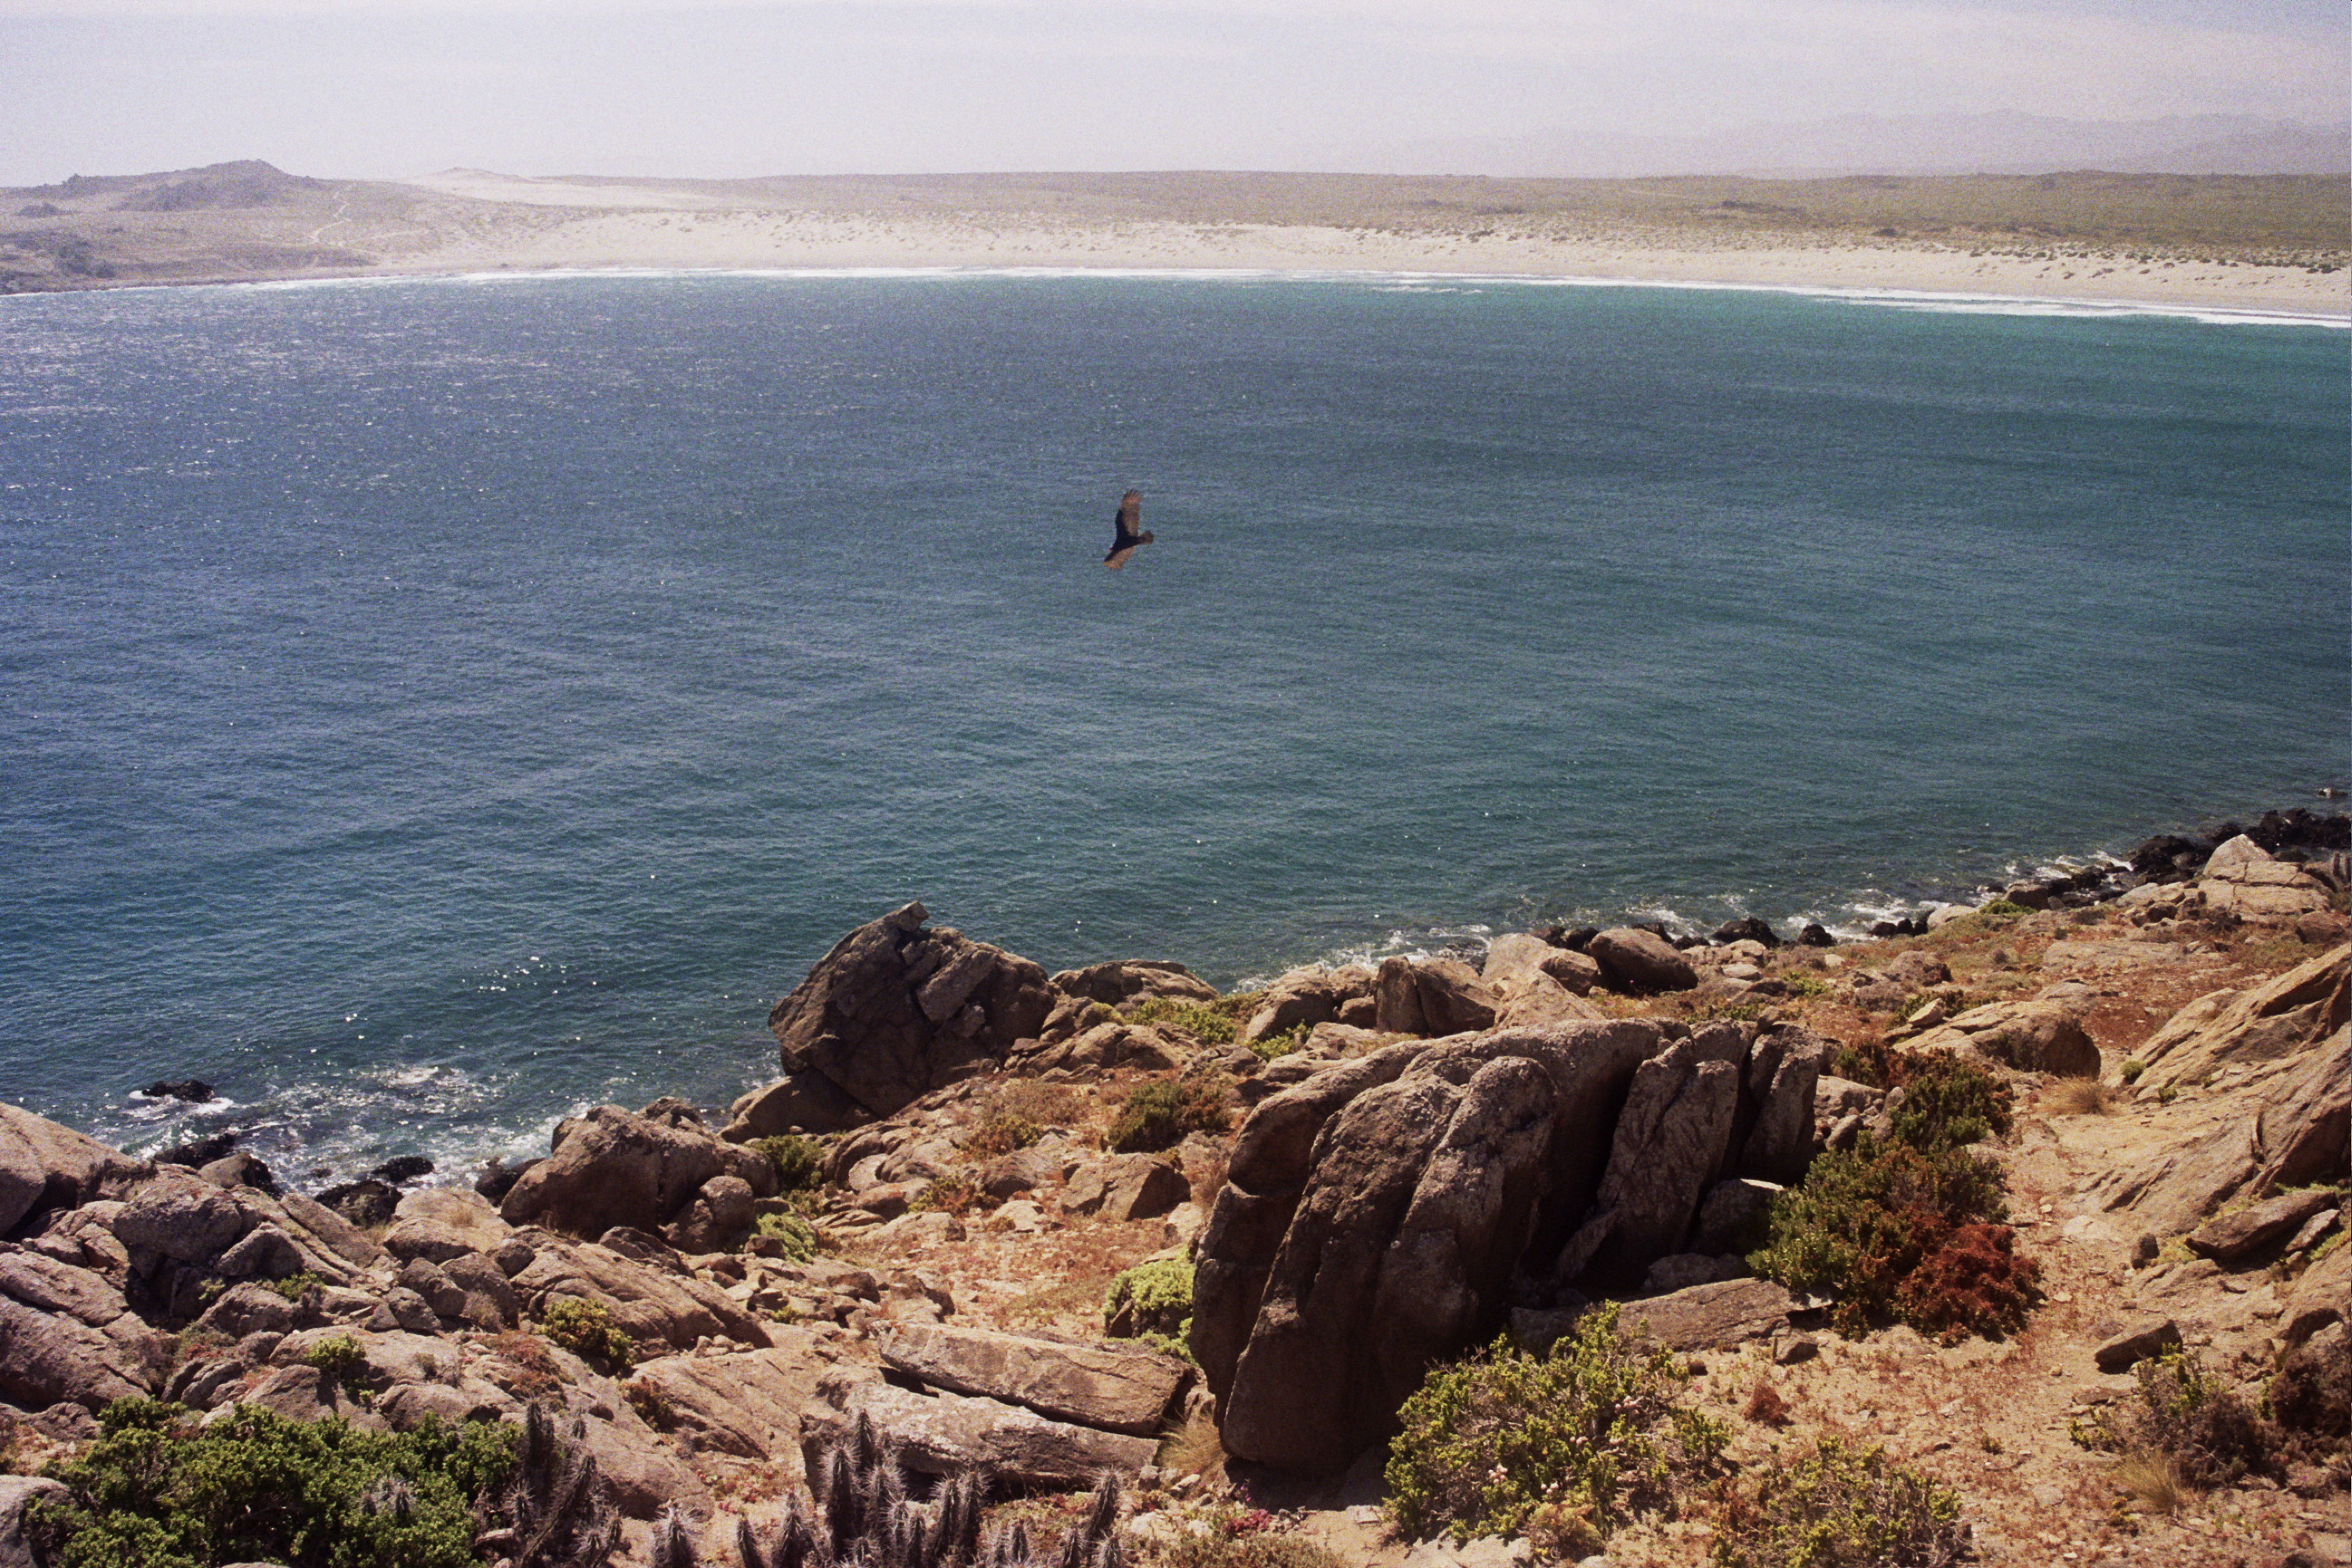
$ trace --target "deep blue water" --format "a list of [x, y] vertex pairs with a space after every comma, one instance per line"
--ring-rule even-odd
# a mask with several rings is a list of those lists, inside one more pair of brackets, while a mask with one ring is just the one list
[[[546, 1126], [580, 1105], [677, 1092], [716, 1104], [773, 1071], [763, 1015], [843, 931], [903, 901], [1055, 968], [1112, 956], [1175, 957], [1226, 985], [1305, 961], [1625, 910], [1835, 924], [2052, 857], [2121, 849], [2153, 830], [2304, 801], [2347, 772], [2348, 381], [2344, 331], [2129, 314], [1981, 312], [1762, 292], [1327, 279], [655, 276], [159, 290], [0, 300], [0, 1095], [135, 1147], [228, 1123], [300, 1179], [420, 1149], [449, 1162], [538, 1149]], [[1118, 574], [1099, 568], [1118, 493], [1136, 484], [1159, 539]], [[128, 1091], [161, 1076], [206, 1078], [233, 1103], [172, 1121]]]

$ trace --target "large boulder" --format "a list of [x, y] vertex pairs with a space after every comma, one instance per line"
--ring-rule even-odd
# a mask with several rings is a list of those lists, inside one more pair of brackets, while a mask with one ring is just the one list
[[803, 1344], [791, 1347], [698, 1356], [671, 1355], [639, 1363], [632, 1376], [631, 1388], [650, 1394], [667, 1431], [689, 1440], [695, 1451], [707, 1450], [754, 1460], [772, 1461], [796, 1447], [802, 1412], [814, 1394], [814, 1369], [823, 1366]]
[[1910, 1042], [1914, 1050], [1960, 1051], [2011, 1069], [2071, 1077], [2095, 1077], [2101, 1070], [2101, 1056], [2075, 1011], [2062, 1001], [2038, 1000], [1994, 1002], [1970, 1010]]
[[2269, 1067], [2270, 1077], [2244, 1114], [2231, 1115], [2200, 1139], [2164, 1150], [2106, 1174], [2092, 1189], [2105, 1208], [2130, 1210], [2142, 1228], [2159, 1237], [2190, 1231], [2241, 1195], [2263, 1199], [2284, 1188], [2343, 1180], [2352, 1170], [2352, 1027], [2346, 1027], [2296, 1058]]
[[[1219, 1404], [1227, 1451], [1286, 1469], [1329, 1472], [1393, 1429], [1393, 1414], [1432, 1363], [1491, 1335], [1505, 1324], [1517, 1281], [1556, 1290], [1583, 1266], [1565, 1252], [1599, 1214], [1616, 1265], [1638, 1268], [1681, 1240], [1707, 1186], [1740, 1163], [1743, 1135], [1765, 1121], [1747, 1092], [1755, 1026], [1721, 1024], [1693, 1037], [1682, 1026], [1643, 1020], [1565, 1023], [1386, 1047], [1334, 1065], [1259, 1103], [1235, 1137], [1226, 1177], [1198, 1248], [1191, 1346]], [[1793, 1047], [1773, 1035], [1757, 1079], [1769, 1091]], [[1811, 1079], [1793, 1068], [1783, 1090], [1792, 1102], [1810, 1096]]]
[[811, 1405], [803, 1417], [803, 1442], [810, 1455], [845, 1436], [861, 1414], [909, 1470], [940, 1477], [980, 1468], [1019, 1485], [1064, 1489], [1093, 1486], [1107, 1470], [1132, 1476], [1154, 1460], [1157, 1438], [1118, 1434], [1051, 1419], [1018, 1405], [983, 1397], [913, 1392], [881, 1381], [861, 1381], [837, 1391], [838, 1405]]
[[1301, 1026], [1313, 1026], [1336, 1020], [1350, 991], [1326, 968], [1312, 966], [1287, 971], [1265, 991], [1256, 1007], [1237, 1032], [1237, 1042], [1247, 1045]]
[[1633, 1275], [1678, 1246], [1717, 1178], [1742, 1169], [1747, 1144], [1757, 1140], [1761, 1162], [1783, 1170], [1778, 1147], [1796, 1127], [1809, 1134], [1818, 1043], [1801, 1033], [1722, 1023], [1698, 1032], [1656, 1019], [1561, 1023], [1385, 1047], [1334, 1064], [1260, 1102], [1240, 1129], [1196, 1260], [1191, 1348], [1219, 1405], [1227, 1452], [1284, 1469], [1336, 1470], [1393, 1430], [1394, 1413], [1432, 1363], [1494, 1335], [1517, 1305], [1572, 1299], [1567, 1288], [1592, 1262]]
[[57, 1404], [77, 1404], [94, 1413], [117, 1398], [153, 1394], [160, 1389], [172, 1360], [173, 1340], [122, 1310], [100, 1325], [91, 1324], [78, 1300], [51, 1311], [11, 1293], [0, 1295], [0, 1397], [23, 1409], [39, 1410]]
[[1554, 1267], [1554, 1278], [1562, 1284], [1591, 1268], [1608, 1278], [1638, 1277], [1651, 1261], [1679, 1250], [1704, 1196], [1731, 1157], [1751, 1032], [1732, 1025], [1716, 1025], [1641, 1063], [1615, 1126], [1610, 1160], [1593, 1210]]
[[604, 1306], [615, 1325], [644, 1345], [666, 1344], [685, 1351], [705, 1337], [727, 1338], [751, 1348], [766, 1348], [772, 1342], [761, 1321], [710, 1282], [687, 1269], [681, 1260], [655, 1238], [623, 1230], [609, 1233], [600, 1243], [572, 1245], [544, 1231], [525, 1230], [519, 1237], [532, 1247], [532, 1258], [510, 1281], [516, 1299], [531, 1318], [542, 1317], [555, 1301], [572, 1298]]
[[1639, 995], [1695, 989], [1699, 981], [1696, 968], [1672, 943], [1653, 932], [1630, 926], [1603, 930], [1591, 938], [1586, 950], [1614, 988]]
[[402, 1261], [420, 1257], [437, 1263], [471, 1254], [494, 1255], [513, 1237], [513, 1230], [487, 1198], [467, 1187], [422, 1188], [404, 1196], [396, 1208], [394, 1222], [383, 1239], [383, 1249]]
[[1115, 1007], [1152, 997], [1163, 997], [1184, 1002], [1205, 1003], [1217, 1001], [1219, 994], [1182, 964], [1166, 961], [1120, 960], [1056, 973], [1049, 978], [1052, 988], [1065, 995], [1099, 1002]]
[[2214, 849], [2196, 884], [2198, 893], [2207, 911], [2252, 921], [2292, 921], [2303, 915], [2326, 911], [2333, 901], [2328, 885], [2300, 864], [2276, 859], [2248, 837], [2240, 834]]
[[714, 1137], [694, 1121], [665, 1120], [607, 1105], [560, 1125], [551, 1156], [530, 1166], [509, 1191], [497, 1214], [509, 1226], [539, 1226], [576, 1237], [593, 1237], [616, 1226], [654, 1232], [696, 1201], [704, 1184], [723, 1173], [741, 1177], [759, 1196], [773, 1195], [776, 1179], [773, 1163], [757, 1151]]
[[1180, 1360], [1137, 1347], [1063, 1343], [980, 1329], [915, 1325], [903, 1328], [883, 1346], [883, 1364], [929, 1387], [1016, 1404], [1056, 1420], [1141, 1436], [1156, 1436], [1192, 1370]]
[[1376, 1008], [1373, 1026], [1381, 1032], [1413, 1036], [1440, 1037], [1490, 1028], [1496, 1023], [1496, 999], [1473, 969], [1460, 959], [1441, 956], [1418, 959], [1392, 956], [1382, 961], [1374, 982]]
[[1040, 965], [945, 928], [926, 931], [924, 906], [911, 903], [847, 934], [772, 1012], [769, 1020], [787, 1075], [820, 1074], [869, 1115], [887, 1116], [932, 1089], [1001, 1062], [1016, 1040], [1037, 1037], [1056, 995]]
[[184, 1167], [166, 1165], [132, 1194], [112, 1222], [115, 1235], [136, 1256], [142, 1251], [207, 1269], [257, 1222], [253, 1214], [228, 1192]]
[[71, 1208], [96, 1198], [118, 1195], [148, 1172], [147, 1165], [90, 1138], [11, 1104], [0, 1103], [0, 1234], [7, 1234], [37, 1211]]
[[2346, 1026], [2347, 1016], [2347, 971], [2352, 969], [2352, 947], [2338, 947], [2246, 991], [2223, 990], [2195, 998], [2178, 1011], [2135, 1052], [2147, 1068], [2141, 1084], [2151, 1089], [2200, 1083], [2228, 1064], [2274, 1060], [2301, 1052]]
[[1538, 936], [1513, 932], [1497, 938], [1491, 943], [1480, 979], [1496, 999], [1499, 1023], [1507, 1026], [1605, 1016], [1582, 998], [1601, 983], [1600, 966], [1587, 955], [1555, 947]]

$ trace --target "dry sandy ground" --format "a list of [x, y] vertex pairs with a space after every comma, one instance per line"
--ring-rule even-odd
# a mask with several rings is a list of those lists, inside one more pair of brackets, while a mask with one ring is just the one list
[[425, 243], [387, 260], [384, 270], [429, 273], [591, 268], [996, 268], [1205, 269], [1500, 276], [2060, 299], [2352, 317], [2352, 273], [2217, 259], [2137, 259], [2127, 254], [2024, 253], [1934, 242], [1742, 232], [1715, 237], [1633, 225], [1581, 235], [1503, 218], [1406, 231], [1394, 226], [1132, 219], [1090, 215], [1065, 221], [1015, 211], [886, 215], [730, 207], [726, 194], [670, 186], [527, 180], [467, 171], [409, 183], [415, 189], [482, 205]]

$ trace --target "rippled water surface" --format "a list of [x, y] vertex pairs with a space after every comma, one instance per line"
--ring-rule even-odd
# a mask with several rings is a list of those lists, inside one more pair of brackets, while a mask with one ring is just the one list
[[[764, 1012], [846, 928], [917, 896], [937, 919], [1059, 967], [1111, 956], [1175, 957], [1225, 985], [1320, 956], [1405, 948], [1539, 921], [1658, 910], [1708, 927], [1738, 911], [1840, 923], [2015, 866], [2126, 847], [2152, 829], [2301, 801], [2345, 773], [2347, 620], [2346, 334], [2328, 328], [1748, 292], [1399, 279], [959, 276], [574, 278], [142, 291], [0, 300], [0, 1095], [133, 1145], [227, 1124], [300, 1176], [402, 1153], [533, 1152], [554, 1117], [601, 1100], [726, 1099], [772, 1068]], [[1099, 567], [1118, 493], [1135, 484], [1158, 539], [1118, 574]], [[210, 1079], [231, 1103], [170, 1118], [129, 1091], [184, 1075]]]

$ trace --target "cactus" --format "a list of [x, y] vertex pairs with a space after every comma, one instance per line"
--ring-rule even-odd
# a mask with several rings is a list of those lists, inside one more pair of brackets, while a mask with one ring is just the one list
[[478, 1510], [483, 1527], [476, 1546], [498, 1568], [604, 1568], [620, 1542], [618, 1519], [599, 1481], [597, 1468], [584, 1443], [584, 1421], [574, 1415], [561, 1426], [548, 1406], [535, 1402], [527, 1408], [515, 1468], [495, 1495], [486, 1494]]
[[[992, 1479], [984, 1470], [965, 1470], [940, 1481], [928, 1503], [908, 1498], [905, 1471], [893, 1449], [861, 1412], [848, 1433], [815, 1455], [809, 1468], [817, 1491], [814, 1505], [796, 1492], [790, 1497], [776, 1529], [764, 1532], [739, 1520], [734, 1538], [740, 1568], [1126, 1568], [1118, 1531], [1123, 1493], [1117, 1475], [1105, 1475], [1082, 1521], [1066, 1533], [1049, 1557], [1035, 1557], [1024, 1524], [982, 1533], [982, 1518]], [[656, 1540], [656, 1568], [672, 1568]], [[691, 1556], [679, 1560], [683, 1568], [692, 1568]]]
[[663, 1511], [653, 1531], [651, 1556], [652, 1568], [699, 1568], [699, 1561], [685, 1513], [673, 1502]]

